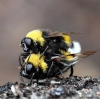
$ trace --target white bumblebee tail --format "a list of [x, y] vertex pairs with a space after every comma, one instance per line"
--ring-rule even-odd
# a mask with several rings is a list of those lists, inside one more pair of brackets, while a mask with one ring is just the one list
[[73, 47], [68, 49], [68, 52], [70, 52], [70, 54], [73, 54], [81, 52], [81, 46], [79, 42], [75, 41], [71, 42], [73, 43]]

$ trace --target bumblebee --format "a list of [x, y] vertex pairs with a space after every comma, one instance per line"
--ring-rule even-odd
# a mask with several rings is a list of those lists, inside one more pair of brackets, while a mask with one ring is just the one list
[[43, 29], [45, 30], [34, 30], [28, 33], [25, 38], [22, 39], [21, 44], [22, 47], [25, 53], [23, 53], [19, 56], [22, 56], [22, 59], [19, 58], [19, 62], [21, 66], [21, 69], [20, 76], [23, 76], [29, 79], [42, 79], [52, 77], [56, 77], [63, 73], [61, 72], [65, 72], [69, 69], [71, 69], [70, 77], [71, 76], [73, 75], [73, 67], [79, 60], [83, 56], [88, 56], [93, 54], [97, 52], [98, 51], [89, 51], [85, 53], [82, 53], [81, 51], [81, 47], [79, 43], [80, 42], [72, 41], [69, 35], [70, 34], [76, 34], [73, 32], [69, 33], [63, 32], [52, 32], [51, 30], [47, 30]]
[[[55, 74], [61, 69], [59, 68], [61, 68], [63, 67], [59, 65], [55, 60], [53, 62], [51, 58], [51, 60], [48, 60], [44, 57], [46, 56], [39, 57], [42, 55], [38, 54], [35, 54], [33, 53], [29, 55], [25, 58], [26, 57], [24, 55], [27, 55], [25, 54], [23, 54], [24, 57], [25, 59], [24, 60], [23, 62], [20, 62], [21, 66], [20, 72], [21, 82], [22, 80], [23, 82], [22, 77], [28, 78], [26, 79], [32, 79], [30, 80], [34, 79], [38, 79], [36, 80], [40, 79], [44, 79], [56, 76]], [[56, 67], [57, 63], [59, 66]]]
[[25, 37], [25, 38], [22, 39], [21, 42], [20, 46], [23, 48], [24, 52], [27, 52], [32, 51], [32, 52], [37, 54], [38, 52], [42, 53], [47, 46], [48, 45], [47, 41], [45, 37], [46, 36], [52, 31], [50, 30], [45, 30], [47, 29], [40, 30], [36, 29], [38, 30], [34, 30], [28, 33]]
[[25, 37], [25, 38], [22, 39], [20, 46], [23, 48], [24, 52], [26, 52], [33, 51], [31, 52], [38, 54], [36, 53], [41, 53], [42, 55], [45, 54], [45, 53], [47, 50], [48, 49], [52, 51], [54, 53], [58, 53], [59, 51], [59, 49], [66, 51], [68, 51], [69, 46], [71, 48], [73, 47], [73, 43], [69, 35], [70, 34], [78, 34], [73, 32], [68, 33], [64, 32], [52, 32], [51, 30], [41, 29], [42, 30], [38, 29], [36, 30], [34, 30], [28, 33]]
[[[67, 51], [71, 52], [69, 53], [74, 53], [78, 52], [77, 53], [81, 51], [80, 43], [79, 45], [78, 43], [77, 50], [75, 50], [76, 46], [77, 45], [75, 44], [79, 42], [73, 42], [72, 41], [69, 35], [70, 34], [74, 34], [73, 32], [69, 33], [63, 32], [53, 32], [50, 30], [42, 29], [44, 30], [34, 30], [28, 33], [24, 39], [23, 38], [21, 42], [21, 46], [22, 46], [24, 51], [26, 51], [26, 52], [31, 50], [33, 54], [34, 53], [36, 54], [41, 53], [41, 57], [42, 55], [46, 56], [47, 59], [50, 60], [52, 56], [53, 57], [57, 55], [62, 55], [60, 54], [66, 55]], [[72, 72], [71, 76], [73, 74]], [[71, 70], [73, 71], [72, 68]]]
[[27, 77], [25, 78], [31, 79], [31, 81], [34, 79], [43, 79], [55, 77], [59, 77], [60, 74], [63, 77], [62, 73], [67, 71], [70, 67], [71, 66], [77, 63], [78, 62], [80, 58], [84, 58], [97, 52], [98, 51], [88, 51], [86, 52], [73, 54], [63, 55], [51, 57], [50, 61], [49, 59], [48, 61], [45, 56], [39, 57], [41, 56], [40, 54], [36, 54], [32, 53], [28, 55], [27, 56], [24, 61], [21, 65], [23, 65], [20, 67], [22, 67], [20, 72], [20, 76], [23, 77]]
[[[57, 67], [51, 71], [53, 71], [54, 70], [57, 75], [57, 71], [60, 70], [56, 68], [60, 67], [62, 71], [62, 67], [63, 68], [67, 66], [67, 67], [72, 69], [71, 70], [70, 76], [74, 75], [73, 74], [73, 66], [76, 62], [77, 64], [77, 61], [73, 62], [68, 60], [67, 58], [65, 61], [67, 63], [61, 62], [60, 63], [56, 61], [57, 62], [53, 61], [50, 61], [53, 59], [62, 55], [66, 55], [73, 54], [73, 51], [75, 53], [79, 53], [81, 49], [80, 44], [79, 43], [74, 41], [73, 44], [73, 48], [67, 49], [70, 51], [68, 52], [61, 50], [61, 53], [56, 53], [58, 52], [55, 53], [51, 51], [52, 52], [49, 51], [50, 49], [47, 50], [45, 54], [45, 58], [47, 58], [45, 60], [47, 64], [48, 64], [50, 65], [46, 67], [51, 67], [51, 63], [53, 63], [53, 65], [59, 65], [57, 66], [59, 67], [55, 66], [53, 67]], [[30, 53], [25, 53], [20, 55], [23, 56], [22, 59], [23, 63], [20, 63], [20, 65], [24, 63], [24, 58], [26, 58], [29, 54]], [[35, 54], [38, 56], [39, 54], [38, 60], [40, 57], [40, 53]], [[35, 57], [33, 58], [31, 58], [31, 61], [33, 59], [33, 61]], [[21, 62], [20, 58], [19, 57], [19, 62]], [[72, 59], [74, 58], [70, 56]], [[34, 64], [33, 67], [35, 67]], [[41, 70], [41, 68], [38, 69]], [[50, 74], [49, 72], [48, 74]], [[54, 73], [53, 75], [55, 75]], [[26, 76], [25, 74], [24, 76]], [[69, 61], [66, 61], [67, 60]], [[55, 70], [56, 69], [58, 70]], [[29, 77], [29, 74], [28, 75]]]

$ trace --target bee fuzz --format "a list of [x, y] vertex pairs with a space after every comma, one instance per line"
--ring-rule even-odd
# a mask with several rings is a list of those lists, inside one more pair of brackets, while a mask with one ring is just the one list
[[73, 47], [68, 49], [68, 52], [70, 52], [70, 54], [73, 54], [81, 52], [81, 46], [79, 42], [75, 41], [73, 41]]

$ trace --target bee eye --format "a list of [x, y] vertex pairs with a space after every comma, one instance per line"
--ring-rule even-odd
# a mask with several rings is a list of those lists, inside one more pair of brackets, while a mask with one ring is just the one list
[[21, 43], [24, 51], [29, 51], [32, 45], [32, 40], [29, 38], [26, 38], [22, 39]]
[[25, 68], [26, 66], [26, 71], [28, 74], [32, 74], [30, 73], [34, 71], [33, 65], [31, 63], [27, 63], [29, 64], [26, 64]]
[[26, 38], [25, 40], [25, 44], [28, 46], [31, 46], [32, 44], [32, 40], [30, 38]]

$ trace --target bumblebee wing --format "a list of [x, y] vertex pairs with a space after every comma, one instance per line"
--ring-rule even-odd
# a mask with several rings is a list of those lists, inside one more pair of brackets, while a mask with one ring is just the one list
[[62, 31], [63, 35], [68, 35], [73, 34], [77, 35], [78, 34], [83, 34], [79, 32], [63, 32]]
[[[77, 63], [81, 58], [85, 58], [96, 53], [97, 52], [99, 51], [97, 50], [93, 50], [95, 51], [88, 51], [74, 54], [64, 55], [63, 55], [53, 58], [53, 60], [57, 61], [65, 66], [69, 67]], [[69, 57], [70, 58], [67, 57], [68, 55]]]
[[80, 53], [70, 54], [66, 56], [73, 56], [73, 58], [77, 56], [79, 58], [77, 59], [84, 58], [85, 58], [98, 52], [98, 50], [91, 50], [91, 51], [79, 52]]
[[72, 54], [68, 55], [62, 55], [54, 58], [53, 60], [54, 60], [63, 65], [69, 67], [72, 65], [76, 64], [79, 60], [77, 56], [75, 54]]
[[63, 34], [63, 32], [54, 31], [56, 32], [52, 32], [47, 36], [52, 37], [56, 37], [64, 35]]
[[72, 56], [74, 59], [77, 55], [78, 58], [85, 58], [98, 52], [98, 50], [94, 50], [90, 51], [87, 51], [74, 54], [64, 55], [58, 56], [52, 59], [57, 60], [62, 60], [63, 58], [63, 61], [66, 57], [67, 56]]
[[[75, 60], [73, 61], [77, 60], [76, 55], [74, 54], [70, 54], [68, 55], [62, 55], [51, 58], [51, 60], [61, 61], [72, 61]], [[68, 59], [69, 60], [67, 60], [67, 59]]]
[[48, 37], [56, 37], [65, 35], [76, 34], [80, 34], [82, 33], [74, 32], [61, 32], [55, 31], [57, 32], [53, 32], [49, 33]]
[[98, 50], [93, 50], [91, 51], [87, 51], [79, 53], [76, 53], [76, 55], [80, 58], [85, 58], [98, 52]]

